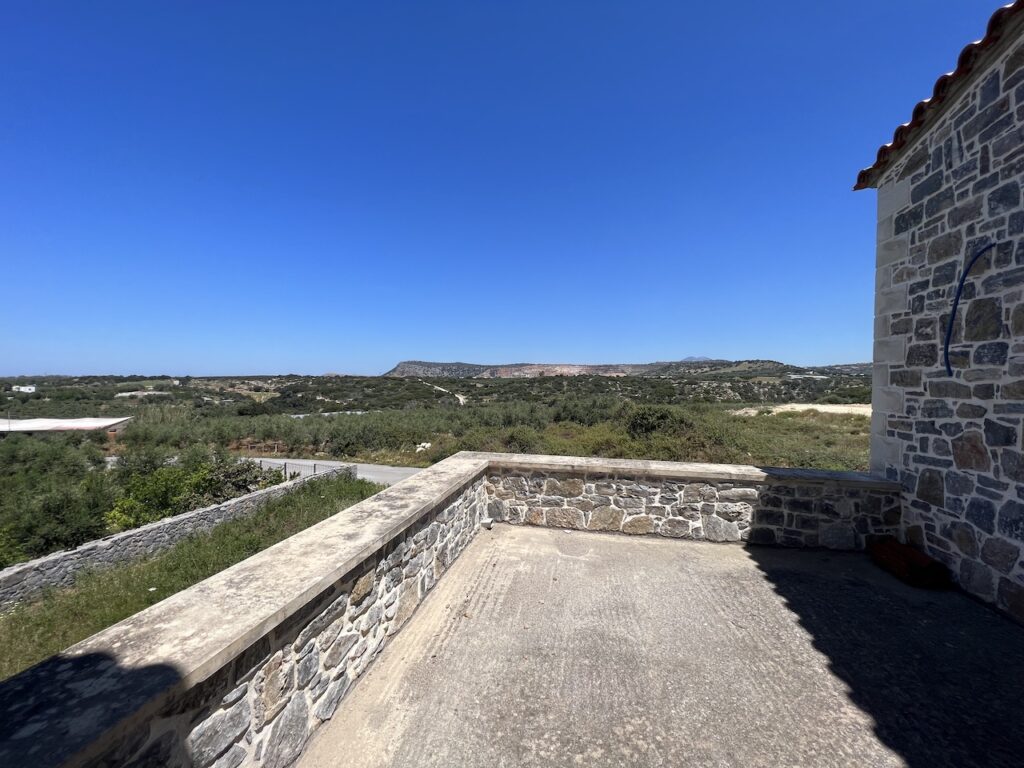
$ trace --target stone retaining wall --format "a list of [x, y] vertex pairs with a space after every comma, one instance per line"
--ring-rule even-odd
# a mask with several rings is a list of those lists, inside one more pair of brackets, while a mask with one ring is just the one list
[[489, 496], [488, 515], [510, 523], [650, 535], [722, 542], [743, 542], [800, 547], [825, 547], [835, 549], [862, 549], [869, 535], [898, 534], [902, 517], [898, 492], [861, 487], [841, 487], [837, 482], [796, 482], [792, 477], [780, 483], [751, 483], [691, 481], [602, 474], [561, 475], [512, 473], [489, 474], [486, 487]]
[[304, 483], [320, 478], [345, 474], [355, 478], [355, 466], [351, 465], [336, 468], [317, 475], [304, 477], [250, 493], [222, 503], [184, 513], [84, 544], [72, 550], [61, 551], [0, 570], [0, 609], [36, 595], [46, 588], [70, 586], [82, 571], [106, 568], [145, 557], [166, 549], [191, 535], [209, 530], [229, 520], [250, 516], [267, 502], [290, 492]]

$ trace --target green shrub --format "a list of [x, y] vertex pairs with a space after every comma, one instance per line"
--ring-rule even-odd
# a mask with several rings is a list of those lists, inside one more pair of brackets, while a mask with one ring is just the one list
[[31, 556], [40, 556], [56, 550], [74, 547], [105, 534], [102, 511], [91, 506], [76, 486], [52, 490], [37, 498], [29, 508], [29, 514], [17, 517], [9, 528], [22, 550]]
[[692, 426], [683, 416], [679, 410], [670, 406], [654, 405], [637, 405], [627, 404], [620, 412], [619, 417], [625, 425], [627, 433], [633, 438], [637, 439], [657, 433], [677, 433], [683, 431]]
[[509, 452], [518, 453], [533, 453], [537, 452], [540, 441], [539, 435], [533, 428], [524, 426], [518, 426], [507, 429], [503, 440], [505, 449]]
[[253, 462], [238, 462], [222, 448], [211, 449], [201, 444], [182, 451], [174, 464], [169, 449], [158, 444], [133, 443], [126, 446], [115, 469], [109, 471], [95, 441], [83, 435], [10, 435], [0, 439], [0, 567], [62, 549], [68, 549], [110, 533], [131, 528], [191, 509], [210, 505], [282, 481], [280, 470], [262, 470]]
[[113, 507], [104, 517], [105, 522], [109, 530], [113, 532], [122, 531], [137, 527], [151, 521], [150, 512], [142, 502], [136, 499], [130, 497], [118, 499]]
[[284, 479], [281, 470], [263, 470], [255, 462], [237, 461], [222, 450], [212, 452], [200, 445], [185, 452], [177, 464], [160, 466], [146, 474], [125, 474], [124, 494], [104, 517], [110, 531], [121, 531], [177, 514], [214, 504], [267, 487]]

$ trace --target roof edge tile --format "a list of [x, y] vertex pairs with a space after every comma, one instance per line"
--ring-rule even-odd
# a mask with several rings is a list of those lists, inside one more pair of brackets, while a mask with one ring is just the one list
[[912, 112], [911, 120], [897, 127], [894, 132], [892, 141], [879, 147], [874, 165], [860, 171], [853, 189], [858, 190], [873, 187], [896, 155], [913, 139], [938, 111], [951, 91], [974, 70], [983, 53], [1000, 42], [1007, 27], [1024, 8], [1024, 0], [1015, 1], [996, 10], [989, 19], [984, 37], [967, 45], [960, 52], [955, 70], [940, 76], [933, 86], [932, 96], [917, 103]]

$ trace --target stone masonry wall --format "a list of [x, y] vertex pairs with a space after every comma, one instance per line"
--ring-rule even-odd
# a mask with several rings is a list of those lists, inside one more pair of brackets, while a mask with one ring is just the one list
[[[654, 467], [556, 469], [567, 457], [528, 457], [534, 468], [502, 467], [491, 455], [459, 454], [423, 472], [418, 481], [387, 491], [320, 525], [329, 544], [318, 549], [306, 532], [263, 553], [188, 591], [191, 598], [168, 612], [157, 605], [129, 631], [142, 633], [137, 645], [116, 626], [5, 682], [0, 709], [8, 726], [0, 744], [1, 765], [171, 766], [181, 768], [285, 767], [295, 762], [313, 731], [334, 715], [345, 695], [473, 538], [485, 518], [579, 529], [725, 541], [745, 541], [843, 549], [858, 548], [872, 535], [892, 533], [900, 528], [898, 486], [862, 475], [787, 470], [761, 472], [749, 467], [706, 467], [714, 481], [676, 479], [687, 465], [664, 465], [665, 477]], [[264, 594], [279, 568], [306, 573], [293, 557], [312, 550], [315, 567], [268, 600]], [[310, 578], [322, 567], [339, 574], [336, 551], [346, 572], [309, 598]], [[226, 626], [215, 627], [216, 645], [203, 640], [202, 621], [216, 621], [227, 610]], [[255, 624], [233, 625], [245, 611], [251, 605]], [[111, 703], [111, 695], [123, 697], [120, 710]]]
[[288, 493], [304, 483], [320, 478], [342, 474], [355, 477], [355, 466], [344, 466], [317, 475], [300, 478], [238, 497], [222, 503], [181, 514], [84, 544], [72, 550], [61, 551], [0, 570], [0, 608], [31, 597], [46, 588], [69, 586], [83, 570], [104, 568], [145, 557], [168, 548], [191, 535], [209, 530], [226, 521], [252, 515], [268, 501]]
[[[905, 490], [905, 538], [948, 565], [963, 588], [1024, 620], [1024, 453], [1022, 447], [1024, 404], [1024, 209], [1021, 186], [1024, 181], [1024, 43], [1018, 29], [987, 67], [983, 67], [935, 124], [888, 169], [879, 186], [873, 412], [872, 469], [902, 482]], [[982, 246], [998, 243], [969, 273], [956, 316], [951, 346], [952, 378], [945, 372], [942, 346], [955, 290], [965, 265]]]
[[901, 519], [899, 494], [867, 488], [845, 488], [836, 483], [740, 483], [685, 481], [600, 475], [563, 475], [499, 473], [487, 476], [488, 515], [513, 524], [531, 524], [573, 529], [655, 535], [720, 542], [740, 542], [840, 549], [862, 549], [868, 536], [898, 533]]
[[220, 672], [176, 699], [136, 732], [126, 735], [89, 766], [157, 765], [196, 768], [235, 768], [240, 765], [283, 768], [297, 759], [311, 733], [334, 714], [346, 692], [408, 618], [477, 532], [486, 501], [482, 480], [478, 479], [451, 499], [447, 499], [280, 626], [254, 644]]

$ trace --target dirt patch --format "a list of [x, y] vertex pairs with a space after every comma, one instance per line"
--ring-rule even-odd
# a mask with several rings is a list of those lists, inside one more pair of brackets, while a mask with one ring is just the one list
[[774, 414], [782, 412], [795, 412], [813, 410], [823, 413], [852, 414], [870, 417], [872, 413], [872, 408], [870, 404], [802, 404], [793, 403], [781, 405], [745, 408], [731, 411], [732, 415], [745, 416], [755, 416], [764, 411]]

